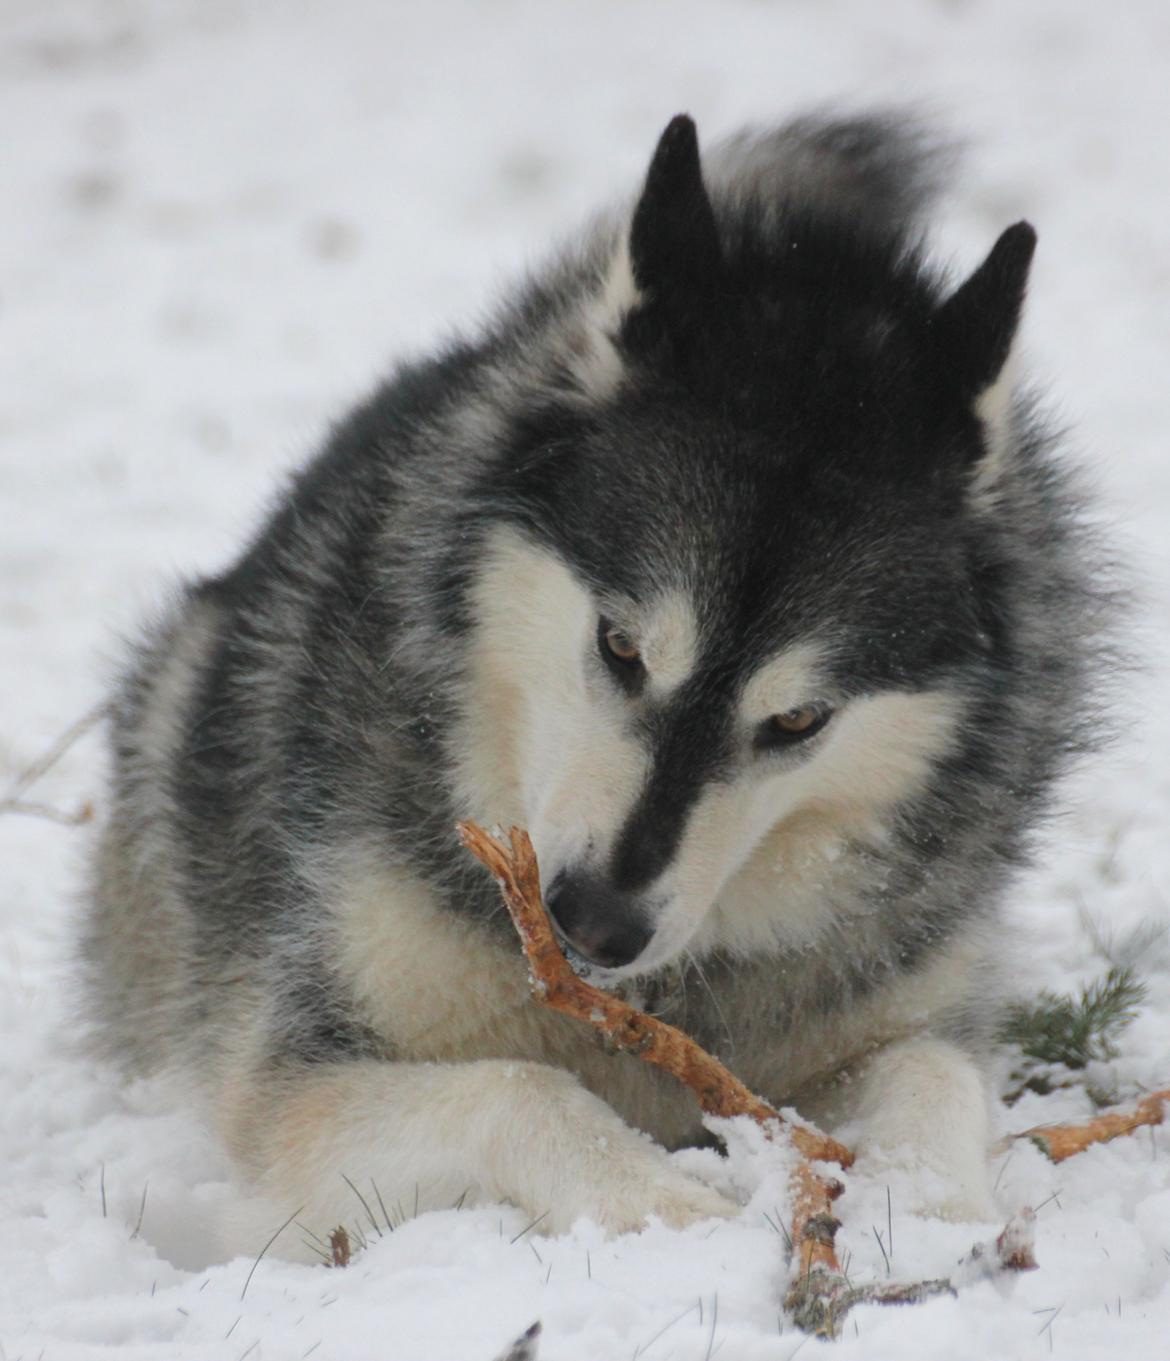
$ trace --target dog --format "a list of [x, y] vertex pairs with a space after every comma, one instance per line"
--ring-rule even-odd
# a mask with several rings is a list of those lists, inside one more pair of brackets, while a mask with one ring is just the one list
[[336, 428], [230, 571], [186, 585], [135, 642], [111, 706], [114, 774], [80, 947], [96, 1044], [132, 1071], [178, 1073], [238, 1166], [257, 1234], [291, 1215], [319, 1238], [355, 1213], [354, 1188], [423, 1210], [473, 1200], [514, 1202], [558, 1233], [585, 1215], [613, 1233], [736, 1213], [728, 1197], [683, 1172], [666, 1152], [707, 1138], [693, 1095], [632, 1057], [607, 1055], [590, 1029], [538, 1007], [496, 887], [456, 842], [456, 820], [529, 828], [543, 869], [548, 909], [572, 960], [693, 1035], [757, 1092], [853, 1138], [863, 1157], [912, 1170], [926, 1212], [989, 1218], [989, 1066], [1010, 938], [1003, 904], [1069, 758], [1092, 744], [1104, 596], [1074, 474], [1017, 370], [1015, 343], [1036, 237], [1025, 221], [1006, 227], [976, 270], [958, 284], [927, 257], [921, 225], [946, 159], [916, 126], [892, 116], [807, 119], [734, 137], [701, 158], [694, 122], [680, 114], [663, 132], [640, 190], [519, 287], [483, 332], [400, 369]]

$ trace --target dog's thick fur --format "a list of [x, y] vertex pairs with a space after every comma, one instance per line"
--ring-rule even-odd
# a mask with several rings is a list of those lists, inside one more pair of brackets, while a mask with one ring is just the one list
[[927, 1206], [964, 1217], [988, 1213], [986, 1059], [994, 1029], [1004, 896], [1068, 754], [1084, 744], [1101, 598], [1066, 473], [1031, 405], [1013, 390], [1013, 346], [1035, 236], [1025, 223], [1007, 229], [982, 266], [956, 288], [926, 261], [917, 232], [935, 166], [920, 137], [889, 120], [807, 121], [722, 144], [701, 167], [693, 123], [680, 117], [664, 132], [639, 198], [594, 226], [475, 340], [403, 369], [336, 430], [232, 570], [191, 585], [139, 644], [114, 702], [115, 780], [83, 943], [90, 994], [104, 1045], [138, 1070], [170, 1068], [193, 1082], [271, 1229], [291, 1211], [321, 1236], [356, 1210], [348, 1180], [398, 1204], [446, 1207], [464, 1195], [511, 1200], [558, 1229], [587, 1214], [613, 1231], [730, 1212], [726, 1199], [681, 1173], [662, 1151], [703, 1137], [695, 1101], [635, 1059], [605, 1055], [590, 1031], [536, 1007], [496, 888], [456, 845], [456, 818], [531, 829], [553, 913], [571, 946], [723, 1058], [756, 1091], [849, 1131], [863, 1149], [916, 1168]]

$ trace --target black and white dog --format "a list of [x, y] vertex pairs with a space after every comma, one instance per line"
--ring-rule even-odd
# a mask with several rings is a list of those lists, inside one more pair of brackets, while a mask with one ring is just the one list
[[1086, 742], [1103, 594], [1066, 472], [1043, 425], [1014, 390], [1012, 352], [1036, 236], [1026, 222], [1009, 226], [966, 282], [952, 287], [925, 258], [918, 233], [934, 164], [920, 137], [889, 119], [802, 122], [725, 142], [701, 164], [694, 123], [678, 116], [663, 133], [637, 201], [596, 224], [475, 338], [401, 370], [338, 427], [230, 572], [190, 585], [140, 641], [114, 701], [115, 776], [83, 945], [91, 998], [104, 1044], [136, 1069], [186, 1073], [248, 1183], [257, 1226], [269, 1231], [290, 1211], [321, 1235], [355, 1212], [349, 1181], [410, 1205], [446, 1207], [463, 1195], [516, 1202], [558, 1230], [587, 1215], [613, 1231], [734, 1212], [734, 1205], [677, 1169], [664, 1152], [703, 1136], [694, 1099], [635, 1059], [605, 1055], [590, 1030], [538, 1008], [495, 886], [456, 844], [456, 819], [529, 827], [544, 870], [549, 908], [571, 950], [609, 985], [633, 987], [765, 1096], [850, 1133], [862, 1149], [918, 1169], [924, 1207], [966, 1218], [990, 1213], [986, 1060], [996, 1021], [1003, 899], [1067, 756]]

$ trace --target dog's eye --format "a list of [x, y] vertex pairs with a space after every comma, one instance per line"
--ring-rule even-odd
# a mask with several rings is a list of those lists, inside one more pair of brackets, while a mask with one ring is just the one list
[[608, 619], [601, 619], [598, 632], [601, 640], [601, 649], [616, 661], [621, 661], [628, 666], [642, 659], [642, 653], [638, 651], [638, 645], [629, 634], [609, 623]]
[[809, 705], [772, 716], [762, 724], [757, 736], [757, 746], [764, 749], [788, 746], [808, 739], [824, 728], [832, 716], [832, 710], [826, 706]]
[[619, 661], [627, 664], [640, 661], [640, 654], [636, 645], [621, 629], [610, 627], [604, 633], [604, 645], [612, 656]]
[[598, 645], [602, 658], [627, 688], [634, 689], [638, 687], [644, 674], [644, 664], [637, 644], [621, 629], [603, 617], [598, 622]]

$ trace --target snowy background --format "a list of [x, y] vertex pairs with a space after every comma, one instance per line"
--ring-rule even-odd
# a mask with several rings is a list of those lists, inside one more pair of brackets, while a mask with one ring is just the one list
[[[972, 140], [965, 171], [934, 238], [942, 256], [969, 268], [1008, 222], [1026, 214], [1041, 232], [1025, 338], [1144, 592], [1134, 649], [1146, 667], [1120, 693], [1130, 736], [1079, 778], [1046, 860], [1015, 900], [1027, 936], [1019, 987], [1069, 987], [1103, 972], [1107, 956], [1141, 955], [1151, 996], [1110, 1075], [1124, 1094], [1170, 1081], [1170, 951], [1155, 927], [1170, 914], [1170, 670], [1164, 638], [1170, 610], [1170, 165], [1170, 9], [1163, 0], [917, 0], [793, 0], [380, 3], [376, 0], [2, 0], [0, 27], [0, 793], [101, 695], [115, 641], [175, 573], [224, 565], [287, 471], [391, 360], [475, 319], [512, 274], [598, 203], [636, 181], [667, 118], [687, 109], [706, 138], [811, 105], [915, 99]], [[783, 1170], [741, 1153], [732, 1169], [750, 1203], [739, 1221], [675, 1236], [660, 1229], [607, 1244], [587, 1228], [550, 1242], [509, 1208], [427, 1215], [383, 1236], [345, 1272], [262, 1261], [224, 1260], [212, 1223], [231, 1192], [218, 1154], [173, 1103], [146, 1086], [127, 1090], [71, 1050], [67, 956], [89, 831], [8, 813], [0, 832], [0, 1358], [380, 1358], [384, 1361], [485, 1361], [537, 1317], [544, 1323], [543, 1361], [777, 1361], [822, 1350], [782, 1321], [783, 1247], [763, 1215], [783, 1206]], [[844, 1358], [1165, 1357], [1170, 1335], [1170, 1127], [1102, 1147], [1056, 1169], [1020, 1146], [998, 1168], [1001, 1209], [1040, 1202], [1038, 1272], [908, 1310], [857, 1310], [835, 1355]], [[941, 1274], [990, 1226], [941, 1225], [901, 1214], [899, 1193], [855, 1178], [841, 1206], [853, 1276], [908, 1278]], [[103, 799], [101, 745], [91, 733], [27, 794], [68, 812]], [[1005, 1129], [1088, 1112], [1081, 1094], [1028, 1098], [1003, 1117]]]

